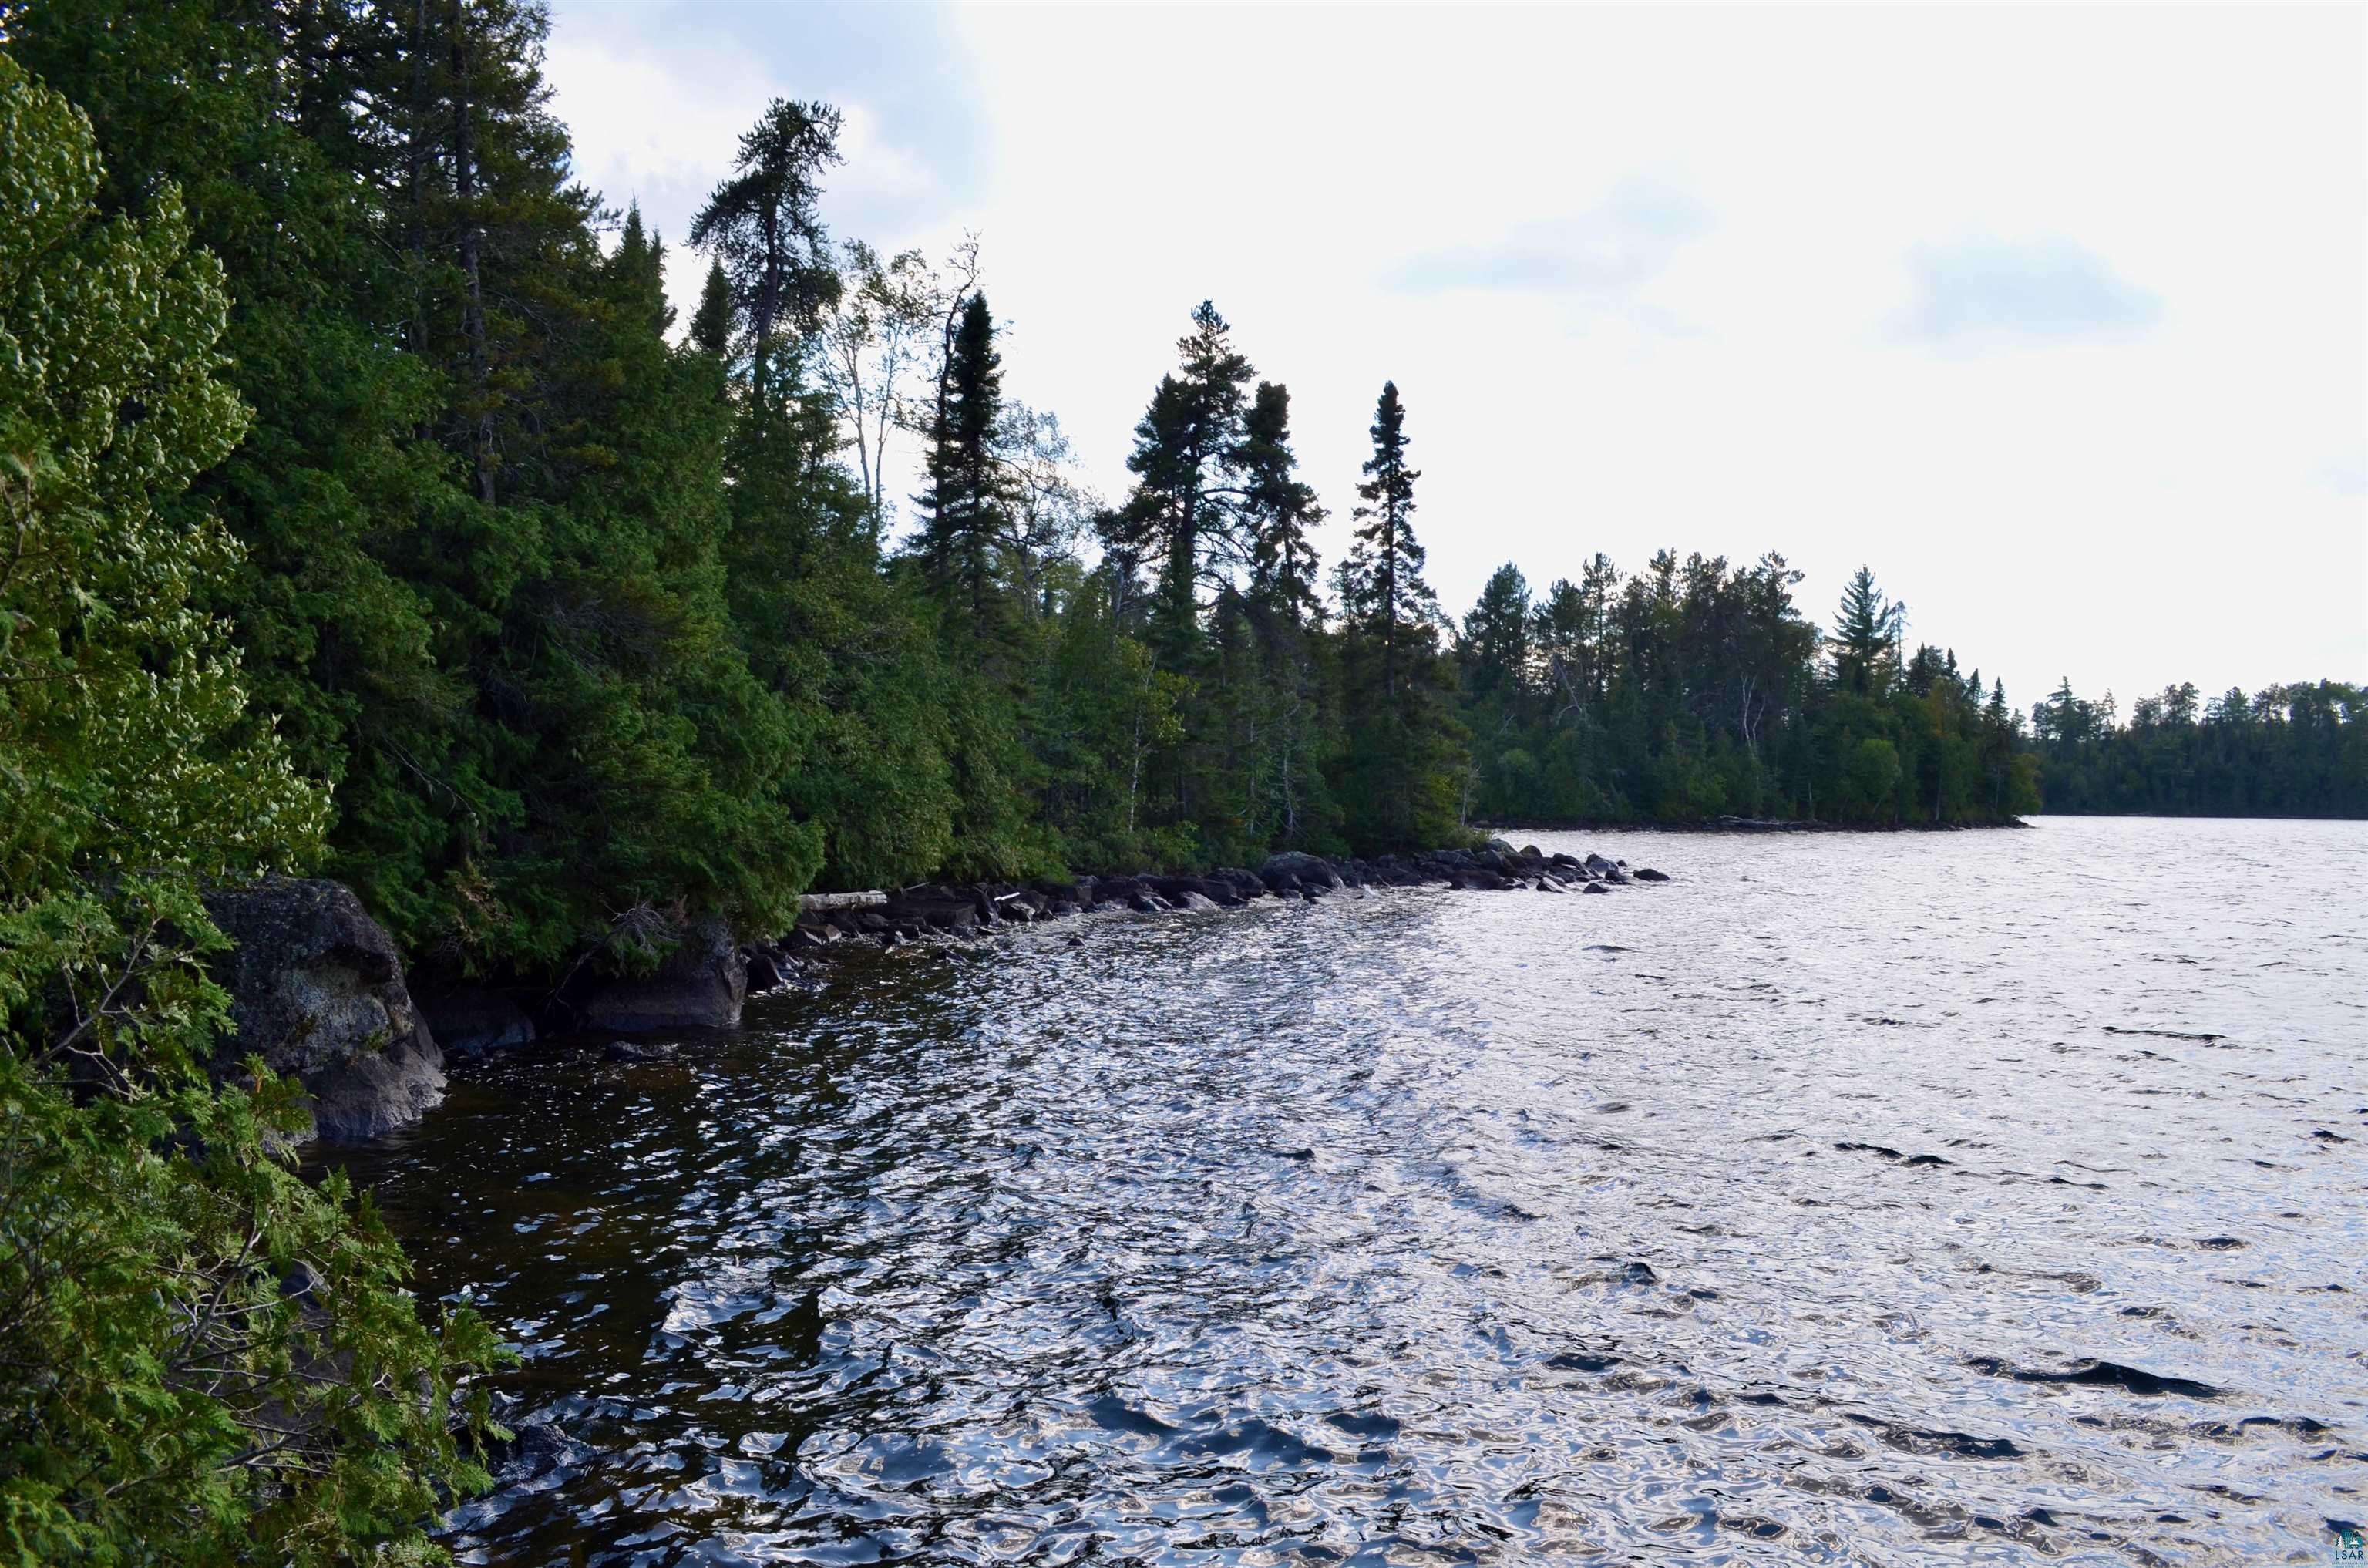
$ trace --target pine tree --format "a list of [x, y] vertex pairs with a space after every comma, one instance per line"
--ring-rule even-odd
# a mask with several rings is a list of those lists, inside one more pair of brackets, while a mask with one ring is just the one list
[[1465, 618], [1461, 646], [1463, 690], [1474, 702], [1515, 705], [1527, 696], [1531, 677], [1531, 639], [1533, 612], [1527, 581], [1515, 564], [1508, 562], [1492, 574], [1473, 610]]
[[1009, 641], [1008, 574], [1001, 564], [1012, 531], [1010, 487], [995, 447], [1002, 415], [1000, 358], [995, 347], [993, 320], [984, 293], [973, 292], [964, 307], [950, 352], [943, 404], [932, 420], [922, 494], [917, 499], [923, 514], [920, 548], [929, 585], [966, 642], [982, 647]]
[[500, 711], [507, 745], [495, 776], [537, 807], [487, 859], [512, 915], [512, 945], [548, 963], [600, 935], [611, 910], [679, 905], [757, 928], [786, 924], [820, 857], [781, 795], [779, 782], [798, 756], [794, 723], [753, 679], [730, 626], [721, 567], [730, 526], [722, 456], [731, 414], [717, 393], [723, 376], [711, 355], [666, 341], [674, 316], [664, 291], [665, 250], [632, 211], [612, 256], [586, 252], [586, 275], [574, 280], [580, 318], [545, 355], [545, 487], [536, 569], [501, 606], [502, 634], [479, 656], [485, 690], [512, 696]]
[[1454, 670], [1437, 650], [1437, 600], [1419, 573], [1426, 558], [1410, 528], [1417, 472], [1405, 463], [1404, 408], [1394, 382], [1384, 382], [1371, 433], [1375, 455], [1365, 464], [1354, 548], [1338, 572], [1346, 642], [1343, 709], [1349, 722], [1341, 795], [1352, 804], [1348, 825], [1350, 841], [1362, 850], [1399, 849], [1450, 842], [1461, 830], [1467, 767], [1462, 729], [1448, 707]]
[[699, 304], [688, 327], [687, 338], [691, 346], [722, 363], [729, 355], [733, 326], [734, 304], [729, 278], [720, 260], [711, 261]]
[[819, 214], [820, 176], [841, 160], [837, 142], [843, 127], [842, 111], [825, 104], [776, 98], [740, 142], [733, 176], [719, 185], [693, 221], [689, 243], [710, 252], [726, 274], [741, 327], [737, 347], [752, 397], [760, 408], [779, 410], [795, 376], [783, 362], [797, 335], [812, 331], [841, 289], [827, 234]]
[[550, 20], [540, 0], [419, 0], [415, 6], [369, 13], [383, 62], [369, 102], [383, 163], [403, 172], [394, 206], [410, 254], [409, 347], [448, 375], [455, 391], [440, 426], [447, 443], [464, 463], [477, 501], [490, 506], [515, 487], [535, 488], [545, 420], [538, 401], [542, 383], [533, 371], [552, 335], [573, 319], [572, 286], [598, 203], [574, 178], [568, 133], [552, 113], [541, 66]]
[[1326, 515], [1312, 488], [1298, 478], [1289, 426], [1290, 393], [1281, 384], [1261, 381], [1245, 418], [1236, 461], [1242, 476], [1242, 516], [1252, 547], [1247, 595], [1254, 603], [1301, 624], [1321, 613], [1316, 581], [1316, 554], [1307, 534]]
[[129, 28], [115, 0], [48, 0], [11, 19], [10, 49], [93, 112], [112, 169], [98, 201], [112, 211], [167, 181], [184, 192], [195, 237], [225, 264], [233, 304], [223, 345], [230, 380], [255, 410], [249, 440], [169, 506], [218, 514], [245, 547], [233, 569], [207, 582], [207, 604], [234, 625], [257, 710], [274, 713], [298, 768], [333, 786], [337, 813], [326, 871], [350, 882], [405, 944], [418, 941], [452, 909], [451, 871], [513, 809], [479, 774], [471, 686], [450, 629], [475, 596], [450, 587], [452, 546], [470, 507], [466, 484], [437, 437], [449, 424], [441, 369], [387, 342], [387, 329], [417, 316], [421, 269], [409, 264], [398, 136], [368, 110], [404, 81], [408, 40], [357, 4], [290, 7], [160, 0]]
[[1199, 653], [1199, 590], [1214, 555], [1241, 555], [1237, 530], [1244, 390], [1254, 372], [1248, 361], [1230, 346], [1230, 327], [1206, 300], [1192, 313], [1193, 330], [1178, 340], [1179, 371], [1163, 378], [1135, 431], [1135, 447], [1127, 463], [1137, 483], [1125, 506], [1110, 517], [1106, 539], [1110, 547], [1140, 561], [1156, 562], [1155, 644], [1167, 667], [1188, 666]]
[[1413, 535], [1414, 485], [1421, 475], [1406, 465], [1405, 411], [1394, 381], [1384, 381], [1371, 432], [1374, 454], [1362, 467], [1366, 478], [1358, 490], [1356, 547], [1347, 565], [1345, 610], [1380, 642], [1385, 694], [1395, 696], [1403, 646], [1412, 627], [1428, 625], [1436, 616], [1436, 598], [1420, 574], [1427, 554]]
[[1888, 601], [1877, 587], [1872, 571], [1862, 564], [1846, 586], [1838, 611], [1836, 626], [1829, 639], [1832, 678], [1839, 689], [1857, 696], [1880, 695], [1888, 690], [1899, 672], [1898, 644], [1905, 627], [1906, 604]]

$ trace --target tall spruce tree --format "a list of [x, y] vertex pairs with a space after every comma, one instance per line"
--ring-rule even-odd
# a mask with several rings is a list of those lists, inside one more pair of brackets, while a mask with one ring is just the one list
[[1354, 547], [1337, 573], [1346, 642], [1343, 680], [1348, 735], [1341, 767], [1350, 842], [1366, 850], [1402, 848], [1452, 841], [1468, 803], [1464, 732], [1450, 707], [1455, 671], [1438, 647], [1439, 617], [1434, 594], [1420, 574], [1426, 555], [1411, 527], [1417, 472], [1406, 466], [1404, 406], [1394, 382], [1384, 382], [1370, 433], [1374, 453], [1365, 465]]
[[1278, 383], [1260, 381], [1244, 420], [1235, 460], [1241, 475], [1241, 516], [1250, 541], [1249, 599], [1270, 611], [1303, 624], [1320, 616], [1316, 553], [1307, 535], [1326, 516], [1313, 489], [1299, 478], [1291, 442], [1289, 390]]
[[1405, 409], [1394, 381], [1384, 381], [1371, 430], [1372, 455], [1363, 466], [1364, 481], [1358, 486], [1356, 544], [1342, 581], [1347, 587], [1343, 609], [1379, 640], [1385, 692], [1395, 694], [1402, 652], [1416, 628], [1428, 625], [1437, 615], [1436, 597], [1421, 575], [1427, 554], [1413, 534], [1414, 486], [1421, 474], [1406, 464]]
[[1001, 562], [1010, 543], [1012, 491], [996, 448], [1002, 419], [1001, 371], [992, 317], [985, 294], [973, 291], [963, 307], [945, 369], [946, 394], [932, 415], [925, 468], [920, 548], [928, 581], [956, 642], [980, 648], [1007, 643], [1011, 634], [1008, 574]]
[[730, 279], [719, 259], [712, 261], [702, 287], [700, 298], [687, 329], [687, 340], [690, 346], [712, 358], [720, 366], [729, 358], [734, 315], [734, 304]]

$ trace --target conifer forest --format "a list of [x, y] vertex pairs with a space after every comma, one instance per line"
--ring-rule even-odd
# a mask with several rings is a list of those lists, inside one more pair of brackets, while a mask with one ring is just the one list
[[[2035, 812], [2368, 815], [2368, 708], [2353, 684], [2085, 700], [2065, 687], [2022, 707], [1969, 651], [1914, 643], [1893, 585], [1861, 568], [1836, 606], [1804, 604], [1780, 540], [1750, 562], [1683, 551], [1505, 563], [1470, 608], [1443, 605], [1426, 579], [1423, 385], [1373, 387], [1367, 461], [1353, 494], [1319, 495], [1301, 472], [1290, 375], [1209, 301], [1177, 300], [1173, 357], [1149, 364], [1121, 494], [1087, 484], [1056, 412], [1008, 395], [991, 235], [940, 255], [882, 252], [822, 217], [847, 137], [837, 108], [782, 97], [748, 126], [688, 233], [665, 234], [578, 181], [541, 70], [548, 23], [536, 0], [11, 0], [0, 12], [0, 1562], [421, 1561], [424, 1520], [484, 1483], [489, 1417], [471, 1377], [507, 1355], [464, 1304], [416, 1301], [403, 1256], [365, 1200], [288, 1165], [290, 1086], [257, 1062], [227, 1073], [209, 892], [277, 871], [342, 882], [393, 938], [417, 987], [646, 965], [654, 930], [695, 914], [750, 933], [788, 930], [809, 893], [1254, 865], [1280, 850], [1347, 857], [1475, 845], [1496, 826], [1803, 821], [1885, 828], [2001, 824]], [[696, 312], [677, 320], [666, 279], [703, 278]]]

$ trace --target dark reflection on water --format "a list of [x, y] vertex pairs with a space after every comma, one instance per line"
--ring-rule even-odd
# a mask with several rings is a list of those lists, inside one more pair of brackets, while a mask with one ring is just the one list
[[1589, 840], [1680, 880], [1610, 898], [1415, 892], [1217, 915], [1101, 918], [1009, 938], [985, 961], [880, 959], [824, 996], [756, 1003], [745, 1034], [637, 1065], [554, 1048], [471, 1069], [428, 1126], [354, 1157], [413, 1244], [427, 1291], [469, 1290], [526, 1350], [512, 1418], [544, 1423], [498, 1493], [454, 1517], [454, 1550], [479, 1562], [1518, 1562], [1560, 1561], [2232, 1562], [2330, 1560], [2336, 1526], [2368, 1521], [2368, 825], [2055, 821], [2033, 832], [1889, 838]]

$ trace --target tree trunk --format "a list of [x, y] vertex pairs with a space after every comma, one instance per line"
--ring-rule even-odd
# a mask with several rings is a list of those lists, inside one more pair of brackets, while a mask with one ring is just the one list
[[425, 299], [426, 253], [426, 169], [428, 159], [426, 74], [426, 0], [415, 0], [411, 41], [410, 125], [406, 142], [406, 177], [410, 199], [410, 225], [408, 242], [412, 261], [410, 282], [412, 347], [416, 352], [426, 352], [427, 340]]
[[880, 890], [833, 893], [803, 893], [799, 898], [799, 909], [802, 914], [883, 905], [888, 902], [888, 895]]
[[476, 173], [474, 166], [473, 107], [470, 95], [465, 0], [453, 0], [451, 51], [455, 122], [454, 153], [455, 194], [461, 209], [460, 256], [465, 281], [463, 328], [469, 343], [470, 366], [477, 408], [472, 433], [472, 458], [479, 499], [489, 505], [494, 502], [494, 422], [490, 386], [490, 362], [481, 276], [481, 234], [475, 210]]
[[751, 303], [752, 355], [751, 367], [752, 381], [760, 408], [773, 405], [769, 369], [773, 330], [778, 314], [782, 283], [782, 241], [780, 236], [778, 193], [768, 193], [762, 212], [765, 256], [756, 299]]

